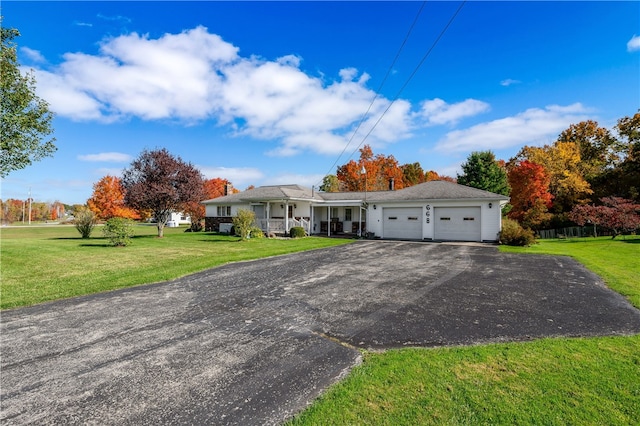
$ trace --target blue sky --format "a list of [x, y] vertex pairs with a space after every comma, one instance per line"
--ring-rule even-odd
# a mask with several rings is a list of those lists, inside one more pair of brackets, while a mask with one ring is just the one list
[[[308, 186], [320, 184], [322, 177], [358, 155], [357, 148], [363, 143], [371, 145], [375, 153], [393, 155], [401, 164], [419, 162], [424, 169], [453, 176], [472, 151], [489, 149], [506, 161], [523, 146], [549, 144], [569, 125], [590, 118], [609, 128], [621, 117], [633, 115], [640, 107], [640, 2], [479, 2], [467, 1], [445, 32], [441, 33], [462, 3], [449, 1], [357, 2], [152, 2], [29, 2], [2, 1], [3, 25], [20, 29], [19, 62], [36, 73], [38, 95], [48, 101], [56, 116], [54, 124], [58, 152], [2, 180], [2, 198], [26, 199], [30, 189], [35, 200], [85, 204], [94, 183], [107, 174], [117, 175], [144, 149], [164, 148], [197, 166], [207, 178], [226, 177], [240, 190], [252, 185], [295, 183]], [[395, 58], [414, 20], [416, 24], [394, 64]], [[354, 131], [369, 108], [361, 127]]]

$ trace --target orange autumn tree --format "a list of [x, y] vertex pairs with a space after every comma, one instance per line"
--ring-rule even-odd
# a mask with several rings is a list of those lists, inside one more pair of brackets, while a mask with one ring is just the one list
[[446, 181], [454, 183], [458, 183], [456, 179], [446, 175], [440, 175], [436, 172], [432, 170], [425, 172], [425, 182], [427, 182], [437, 180]]
[[140, 215], [135, 210], [125, 206], [124, 200], [125, 196], [125, 192], [122, 186], [121, 181], [118, 177], [107, 175], [93, 185], [94, 192], [87, 202], [89, 209], [96, 214], [99, 219], [106, 220], [115, 217], [134, 219], [139, 219]]
[[[382, 154], [374, 155], [370, 145], [366, 145], [358, 151], [360, 151], [360, 158], [358, 162], [351, 160], [346, 164], [338, 167], [336, 175], [345, 191], [351, 192], [362, 191], [374, 191], [389, 190], [389, 179], [394, 179], [395, 190], [404, 188], [404, 174], [402, 169], [393, 155], [385, 156]], [[363, 166], [366, 172], [362, 174]]]
[[508, 212], [508, 217], [517, 221], [524, 226], [535, 229], [552, 217], [548, 210], [552, 204], [552, 195], [549, 191], [551, 179], [543, 166], [526, 160], [509, 164], [507, 168], [507, 176], [509, 184], [511, 188], [511, 201], [512, 209]]

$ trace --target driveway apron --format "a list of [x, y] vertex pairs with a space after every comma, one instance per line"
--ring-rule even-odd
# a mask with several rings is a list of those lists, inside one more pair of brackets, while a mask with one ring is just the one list
[[3, 312], [1, 320], [1, 416], [2, 424], [279, 424], [304, 408], [326, 388], [344, 376], [361, 358], [359, 349], [381, 349], [414, 346], [438, 346], [526, 340], [550, 336], [588, 336], [640, 333], [640, 312], [574, 260], [563, 257], [502, 254], [490, 246], [378, 241], [363, 241], [349, 245], [223, 266], [168, 282], [71, 299]]

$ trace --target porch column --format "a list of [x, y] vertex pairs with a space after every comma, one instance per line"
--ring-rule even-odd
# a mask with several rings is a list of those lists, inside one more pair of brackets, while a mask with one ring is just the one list
[[308, 229], [309, 235], [312, 235], [313, 230], [314, 231], [313, 227], [314, 223], [314, 206], [312, 205], [310, 205], [310, 214], [309, 231]]
[[288, 207], [288, 201], [285, 201], [284, 207], [285, 213], [285, 232], [286, 234], [289, 230], [289, 226]]
[[362, 206], [359, 206], [359, 219], [358, 236], [361, 237], [362, 235]]
[[268, 235], [270, 232], [270, 225], [269, 221], [270, 215], [270, 202], [267, 202], [266, 207], [266, 221], [267, 227], [266, 225], [267, 230], [266, 231]]
[[331, 234], [330, 230], [331, 226], [330, 208], [331, 207], [327, 206], [327, 223], [328, 221], [327, 230], [327, 235], [330, 236]]

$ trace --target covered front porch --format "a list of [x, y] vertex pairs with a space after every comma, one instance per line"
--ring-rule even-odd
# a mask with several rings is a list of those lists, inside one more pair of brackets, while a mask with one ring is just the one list
[[251, 208], [255, 215], [256, 219], [256, 226], [260, 228], [265, 234], [288, 235], [292, 227], [302, 227], [309, 236], [312, 229], [311, 220], [312, 210], [311, 203], [304, 201], [297, 201], [283, 200], [274, 202], [268, 201], [251, 203]]
[[313, 229], [311, 234], [330, 236], [347, 235], [362, 236], [366, 231], [366, 210], [361, 202], [355, 203], [328, 203], [313, 206], [313, 215], [312, 217]]
[[324, 203], [313, 203], [305, 201], [286, 201], [277, 202], [252, 203], [251, 207], [256, 217], [256, 225], [267, 234], [288, 235], [292, 227], [302, 227], [308, 235], [323, 235], [328, 236], [347, 235], [362, 236], [366, 231], [366, 209], [360, 202]]

